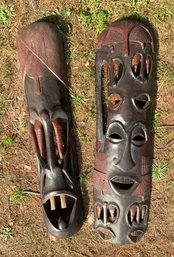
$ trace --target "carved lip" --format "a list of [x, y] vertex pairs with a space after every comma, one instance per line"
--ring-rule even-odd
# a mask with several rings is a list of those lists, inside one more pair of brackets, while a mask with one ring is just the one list
[[119, 176], [114, 176], [116, 177], [112, 177], [109, 182], [110, 182], [111, 185], [114, 190], [115, 191], [120, 194], [127, 194], [134, 191], [138, 184], [138, 182], [135, 178]]
[[128, 235], [130, 236], [128, 236], [130, 240], [134, 243], [140, 240], [141, 236], [142, 237], [144, 233], [145, 232], [139, 229], [138, 229], [136, 230], [135, 230]]
[[96, 230], [99, 235], [104, 241], [108, 241], [113, 239], [115, 238], [115, 234], [114, 234], [112, 230], [111, 232], [111, 229], [107, 227], [98, 226], [96, 229]]

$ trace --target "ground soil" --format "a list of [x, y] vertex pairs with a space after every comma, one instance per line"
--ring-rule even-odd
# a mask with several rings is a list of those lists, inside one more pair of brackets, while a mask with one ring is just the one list
[[[174, 9], [170, 1], [113, 1], [110, 10], [111, 1], [98, 1], [98, 10], [108, 10], [107, 22], [109, 23], [119, 18], [136, 14], [150, 20], [156, 29], [159, 37], [159, 54], [157, 112], [155, 140], [155, 154], [154, 163], [162, 164], [167, 162], [168, 168], [166, 174], [163, 178], [153, 182], [152, 198], [149, 225], [148, 230], [139, 243], [132, 245], [113, 245], [103, 242], [96, 234], [93, 228], [93, 203], [91, 171], [93, 167], [95, 148], [95, 88], [94, 69], [95, 47], [98, 31], [95, 21], [92, 30], [85, 26], [80, 18], [80, 14], [84, 9], [83, 1], [60, 1], [42, 1], [12, 0], [14, 1], [3, 1], [8, 5], [14, 5], [15, 16], [8, 25], [2, 25], [0, 29], [1, 46], [0, 75], [1, 84], [0, 91], [0, 137], [1, 141], [0, 150], [0, 197], [1, 201], [0, 212], [0, 227], [11, 226], [13, 238], [6, 240], [2, 237], [0, 241], [0, 257], [43, 257], [47, 256], [54, 257], [107, 257], [111, 256], [124, 257], [170, 257], [174, 256], [174, 176], [173, 172], [174, 158], [174, 137], [173, 133], [174, 123], [174, 85], [173, 81], [174, 69], [174, 29], [173, 25]], [[55, 14], [57, 9], [71, 30], [68, 37], [69, 43], [69, 56], [68, 64], [71, 69], [71, 89], [78, 96], [82, 91], [87, 99], [82, 103], [74, 102], [74, 113], [79, 141], [79, 157], [81, 164], [81, 171], [83, 175], [83, 187], [86, 211], [88, 211], [88, 216], [81, 230], [74, 236], [65, 240], [51, 241], [47, 235], [42, 216], [40, 200], [37, 195], [28, 195], [25, 203], [19, 204], [11, 202], [9, 197], [16, 186], [26, 190], [39, 191], [34, 155], [28, 130], [28, 113], [26, 107], [22, 81], [17, 58], [15, 42], [18, 29], [25, 25], [49, 15]], [[12, 135], [15, 142], [5, 149], [2, 142], [7, 135]], [[90, 5], [91, 11], [96, 11], [95, 1], [86, 1], [86, 6]], [[67, 15], [68, 7], [74, 7], [71, 16]], [[89, 110], [94, 107], [94, 113]]]

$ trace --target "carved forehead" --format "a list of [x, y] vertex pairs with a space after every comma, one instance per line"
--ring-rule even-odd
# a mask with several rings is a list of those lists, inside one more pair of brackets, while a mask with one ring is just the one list
[[97, 49], [99, 49], [103, 46], [106, 45], [110, 47], [111, 49], [117, 44], [122, 44], [123, 46], [122, 50], [124, 56], [128, 56], [129, 54], [129, 43], [135, 42], [140, 44], [143, 50], [146, 44], [151, 44], [152, 51], [154, 52], [154, 41], [149, 30], [144, 26], [141, 23], [128, 21], [121, 21], [116, 23], [112, 23], [108, 28], [101, 33], [98, 39], [97, 45]]

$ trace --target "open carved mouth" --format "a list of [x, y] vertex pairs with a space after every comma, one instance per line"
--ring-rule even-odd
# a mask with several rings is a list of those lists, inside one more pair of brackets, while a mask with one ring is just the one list
[[137, 182], [135, 179], [128, 177], [115, 176], [114, 178], [110, 179], [110, 182], [113, 189], [118, 192], [122, 194], [130, 193], [130, 191], [132, 192], [136, 187], [138, 183]]
[[141, 237], [143, 236], [144, 232], [140, 230], [136, 230], [132, 232], [131, 232], [129, 236], [128, 236], [133, 243], [134, 241], [134, 243], [140, 240]]
[[103, 227], [97, 227], [97, 231], [99, 235], [102, 239], [106, 241], [114, 239], [115, 237], [114, 233], [109, 229], [111, 228]]

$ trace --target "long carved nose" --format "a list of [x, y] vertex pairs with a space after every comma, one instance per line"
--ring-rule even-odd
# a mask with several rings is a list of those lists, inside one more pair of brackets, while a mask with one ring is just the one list
[[125, 173], [126, 173], [133, 169], [135, 166], [136, 165], [132, 158], [131, 153], [131, 148], [129, 143], [127, 140], [125, 147], [120, 163], [118, 165], [119, 169]]

